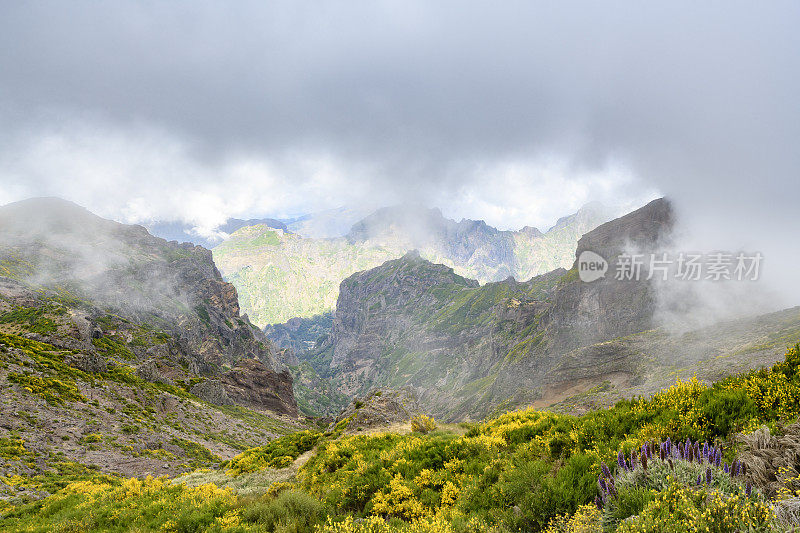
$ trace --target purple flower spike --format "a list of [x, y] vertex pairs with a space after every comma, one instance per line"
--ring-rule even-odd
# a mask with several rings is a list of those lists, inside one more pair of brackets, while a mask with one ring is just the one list
[[601, 469], [603, 477], [608, 478], [612, 478], [611, 473], [609, 467], [603, 462], [601, 465]]
[[723, 471], [728, 474], [732, 473], [727, 462], [724, 463]]
[[623, 470], [627, 470], [627, 467], [625, 462], [625, 458], [623, 453], [621, 450], [618, 452], [617, 463], [618, 467], [622, 469]]
[[699, 487], [700, 486], [702, 482], [701, 480], [701, 476], [699, 474], [697, 477], [696, 483]]
[[603, 500], [598, 496], [596, 496], [594, 502], [598, 510], [602, 510], [603, 508]]
[[714, 461], [715, 466], [718, 468], [720, 467], [722, 458], [722, 454], [720, 449], [717, 449], [717, 450]]
[[711, 484], [712, 480], [712, 471], [710, 467], [706, 469], [706, 484], [709, 485]]

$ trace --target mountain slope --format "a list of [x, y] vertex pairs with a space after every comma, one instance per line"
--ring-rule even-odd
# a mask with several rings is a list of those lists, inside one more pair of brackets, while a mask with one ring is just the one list
[[292, 318], [319, 315], [333, 310], [341, 281], [352, 273], [374, 267], [416, 249], [427, 260], [453, 267], [457, 274], [484, 282], [502, 280], [510, 276], [524, 280], [556, 268], [570, 266], [577, 241], [582, 234], [610, 218], [608, 209], [596, 204], [590, 204], [571, 217], [566, 217], [544, 235], [533, 227], [517, 231], [500, 231], [481, 221], [464, 220], [457, 222], [444, 218], [439, 210], [401, 206], [381, 209], [355, 224], [345, 238], [311, 239], [261, 226], [242, 228], [214, 249], [214, 258], [226, 279], [237, 287], [243, 308], [258, 325], [282, 323]]
[[38, 455], [63, 450], [72, 461], [97, 463], [104, 470], [157, 474], [184, 471], [192, 464], [209, 463], [296, 427], [297, 406], [293, 396], [291, 375], [276, 358], [267, 337], [240, 314], [235, 288], [221, 279], [208, 250], [188, 244], [169, 243], [148, 234], [144, 228], [104, 220], [71, 203], [56, 199], [36, 199], [0, 207], [0, 379], [3, 383], [0, 437], [23, 434]]

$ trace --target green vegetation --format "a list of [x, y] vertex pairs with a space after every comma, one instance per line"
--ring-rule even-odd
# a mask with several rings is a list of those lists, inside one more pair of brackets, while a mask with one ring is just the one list
[[130, 361], [135, 359], [135, 355], [125, 344], [125, 343], [113, 338], [106, 336], [107, 337], [95, 338], [92, 339], [92, 343], [98, 350], [101, 353], [108, 357], [115, 358], [119, 358]]
[[412, 432], [426, 434], [431, 432], [436, 429], [436, 424], [433, 418], [424, 414], [420, 414], [413, 417], [410, 422]]
[[274, 468], [283, 468], [288, 466], [303, 453], [313, 448], [322, 437], [322, 433], [310, 431], [304, 431], [275, 439], [265, 446], [250, 449], [232, 459], [229, 464], [227, 475], [235, 476], [269, 467]]
[[55, 333], [57, 330], [57, 323], [50, 317], [63, 315], [66, 311], [61, 307], [46, 305], [48, 306], [28, 307], [18, 307], [6, 313], [0, 315], [0, 324], [10, 324], [14, 323], [19, 324], [27, 331], [44, 335]]
[[67, 402], [76, 401], [86, 401], [86, 399], [79, 391], [73, 382], [67, 381], [62, 381], [57, 378], [45, 377], [29, 374], [25, 374], [9, 373], [8, 380], [23, 387], [27, 391], [40, 396], [46, 400], [50, 405], [62, 405]]
[[[613, 407], [577, 417], [530, 409], [511, 412], [472, 426], [462, 435], [438, 428], [425, 433], [350, 435], [306, 431], [290, 435], [241, 454], [222, 467], [233, 479], [283, 467], [308, 451], [316, 450], [291, 483], [279, 483], [257, 495], [243, 495], [211, 485], [189, 487], [160, 480], [89, 480], [73, 483], [43, 501], [9, 507], [1, 524], [8, 530], [48, 531], [70, 527], [85, 531], [151, 529], [195, 531], [446, 532], [502, 532], [521, 531], [576, 532], [785, 531], [798, 524], [782, 522], [776, 510], [796, 496], [797, 472], [760, 473], [787, 486], [771, 501], [750, 474], [755, 464], [732, 436], [765, 425], [778, 433], [800, 417], [800, 345], [788, 350], [785, 361], [768, 369], [732, 376], [707, 387], [696, 380], [682, 381], [650, 398], [621, 401]], [[10, 440], [0, 447], [12, 456], [25, 454]]]

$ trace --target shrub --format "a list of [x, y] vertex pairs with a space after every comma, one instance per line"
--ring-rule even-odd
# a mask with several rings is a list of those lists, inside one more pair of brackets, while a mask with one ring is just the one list
[[433, 417], [422, 414], [414, 416], [411, 420], [411, 428], [412, 432], [425, 434], [435, 430], [436, 429], [436, 425]]
[[724, 533], [759, 531], [779, 531], [775, 526], [773, 513], [769, 505], [743, 495], [726, 495], [712, 489], [688, 487], [680, 484], [672, 484], [664, 491], [658, 493], [639, 515], [621, 523], [616, 531], [620, 533], [650, 533], [682, 533], [686, 531], [710, 531]]
[[756, 417], [758, 413], [755, 404], [746, 391], [740, 389], [726, 390], [715, 387], [703, 392], [697, 399], [696, 408], [706, 422], [708, 429], [706, 436], [710, 438], [717, 437], [724, 437], [737, 430], [741, 430], [752, 419]]
[[315, 498], [303, 492], [294, 490], [284, 490], [274, 497], [264, 497], [241, 508], [241, 518], [244, 522], [258, 525], [260, 531], [278, 531], [285, 532], [310, 533], [314, 531], [315, 525], [322, 521], [325, 514], [322, 504]]

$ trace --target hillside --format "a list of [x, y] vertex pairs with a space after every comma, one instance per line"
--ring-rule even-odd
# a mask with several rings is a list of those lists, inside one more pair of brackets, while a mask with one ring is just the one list
[[522, 281], [560, 267], [568, 267], [572, 264], [575, 247], [580, 236], [610, 218], [609, 210], [597, 204], [589, 204], [573, 215], [562, 219], [545, 234], [532, 227], [516, 231], [500, 231], [481, 221], [464, 220], [457, 222], [444, 218], [439, 210], [409, 207], [383, 208], [356, 223], [345, 237], [324, 239], [307, 238], [263, 225], [242, 228], [213, 250], [215, 260], [225, 278], [238, 288], [243, 311], [259, 326], [282, 323], [292, 318], [321, 315], [334, 309], [341, 281], [353, 273], [376, 267], [389, 260], [398, 258], [415, 249], [427, 260], [451, 266], [459, 275], [477, 280], [482, 283], [503, 280], [510, 276]]
[[[792, 530], [800, 524], [796, 509], [800, 499], [797, 464], [800, 406], [800, 346], [795, 346], [774, 367], [732, 376], [710, 386], [694, 380], [679, 382], [651, 397], [625, 401], [578, 417], [530, 409], [508, 412], [477, 424], [439, 427], [429, 418], [416, 417], [404, 426], [385, 426], [379, 430], [344, 429], [359, 416], [358, 411], [376, 409], [382, 397], [374, 395], [354, 405], [350, 416], [327, 431], [303, 431], [246, 451], [216, 470], [202, 470], [176, 479], [124, 479], [87, 472], [72, 473], [70, 485], [51, 486], [51, 480], [22, 475], [14, 478], [14, 486], [32, 495], [46, 486], [56, 494], [28, 504], [23, 497], [4, 504], [0, 526], [9, 531], [52, 531], [72, 528], [87, 532], [117, 530], [223, 531], [228, 532], [284, 531], [331, 533], [445, 532], [508, 533], [515, 531], [558, 533], [608, 533], [706, 531], [775, 533]], [[26, 461], [21, 442], [5, 448], [10, 465]]]
[[245, 448], [300, 427], [290, 373], [276, 357], [266, 336], [240, 314], [235, 288], [222, 280], [209, 251], [195, 245], [171, 243], [149, 235], [144, 228], [104, 220], [71, 203], [55, 199], [36, 199], [0, 207], [0, 379], [3, 383], [0, 437], [4, 442], [25, 441], [25, 468], [20, 471], [3, 467], [4, 475], [44, 473], [63, 468], [81, 470], [93, 465], [102, 472], [122, 472], [129, 475], [172, 474], [203, 465], [215, 464]]

